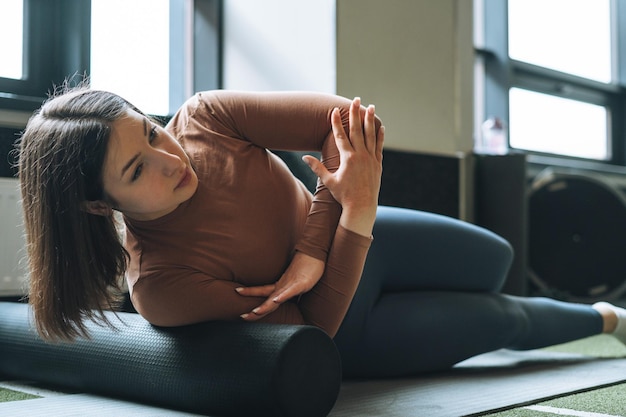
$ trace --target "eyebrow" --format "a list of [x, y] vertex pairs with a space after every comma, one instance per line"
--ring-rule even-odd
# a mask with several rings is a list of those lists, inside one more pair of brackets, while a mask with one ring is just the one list
[[[120, 178], [123, 178], [126, 172], [140, 156], [140, 153], [137, 153], [125, 164], [121, 171], [121, 174]], [[143, 124], [144, 136], [148, 136], [148, 129], [146, 119], [144, 117], [143, 121]]]

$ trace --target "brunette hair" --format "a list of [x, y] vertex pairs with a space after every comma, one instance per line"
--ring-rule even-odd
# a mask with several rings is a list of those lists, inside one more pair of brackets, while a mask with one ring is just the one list
[[90, 337], [84, 320], [89, 319], [103, 325], [113, 326], [103, 312], [115, 309], [122, 296], [121, 278], [128, 264], [129, 256], [123, 245], [114, 215], [105, 216], [90, 214], [82, 208], [86, 201], [102, 200], [112, 202], [105, 194], [102, 183], [102, 169], [113, 122], [135, 107], [122, 98], [112, 93], [80, 87], [61, 91], [48, 100], [31, 117], [18, 143], [18, 169], [22, 198], [26, 237], [29, 275], [29, 302], [32, 306], [37, 330], [43, 339], [71, 340], [77, 337]]

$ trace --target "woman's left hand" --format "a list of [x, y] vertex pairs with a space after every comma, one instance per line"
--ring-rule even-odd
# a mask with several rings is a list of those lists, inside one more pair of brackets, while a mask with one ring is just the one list
[[255, 321], [274, 311], [284, 302], [290, 299], [301, 295], [311, 290], [320, 279], [324, 271], [325, 265], [323, 261], [317, 259], [299, 252], [297, 252], [286, 270], [278, 281], [274, 284], [251, 287], [240, 287], [235, 290], [242, 296], [259, 297], [267, 297], [267, 300], [250, 312], [242, 314], [241, 317], [247, 321]]

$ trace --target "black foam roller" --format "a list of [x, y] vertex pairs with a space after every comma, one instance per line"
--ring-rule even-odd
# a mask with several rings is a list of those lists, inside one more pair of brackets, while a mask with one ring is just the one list
[[22, 380], [32, 380], [57, 386], [169, 408], [214, 416], [286, 416], [311, 417], [328, 415], [338, 397], [341, 380], [340, 359], [332, 339], [320, 329], [311, 326], [210, 322], [175, 328], [158, 328], [147, 323], [141, 316], [131, 313], [106, 313], [117, 329], [104, 327], [88, 322], [91, 339], [80, 339], [71, 343], [46, 343], [36, 335], [29, 306], [22, 303], [0, 302], [0, 374]]

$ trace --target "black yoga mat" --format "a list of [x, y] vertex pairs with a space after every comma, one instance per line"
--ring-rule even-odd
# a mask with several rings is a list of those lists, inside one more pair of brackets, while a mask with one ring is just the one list
[[341, 382], [340, 358], [332, 341], [322, 330], [309, 326], [211, 322], [176, 328], [158, 328], [151, 325], [138, 315], [130, 313], [106, 313], [118, 330], [89, 323], [91, 340], [80, 339], [72, 343], [45, 343], [35, 333], [29, 306], [20, 303], [0, 302], [0, 374], [12, 378], [37, 381], [62, 387], [186, 411], [217, 416], [326, 416], [337, 399]]
[[626, 381], [626, 361], [622, 358], [596, 358], [580, 354], [541, 350], [515, 351], [503, 349], [474, 357], [459, 364], [449, 371], [411, 377], [371, 380], [345, 381], [336, 404], [328, 417], [426, 416], [430, 417], [477, 416], [492, 412], [514, 408], [565, 395]]

